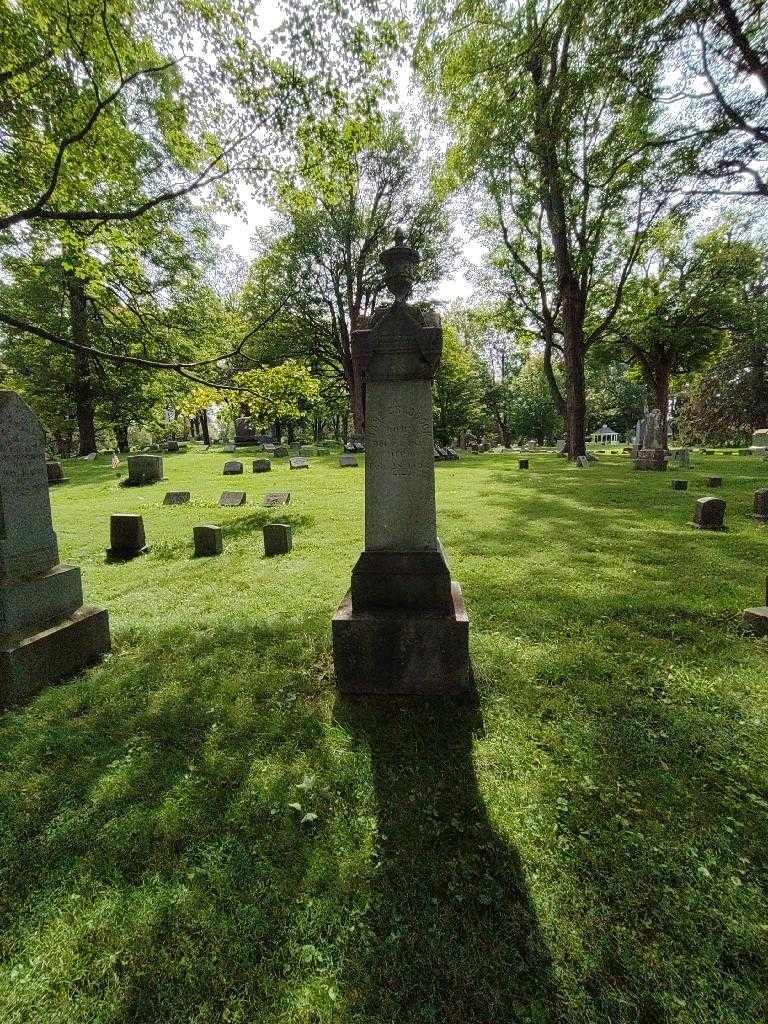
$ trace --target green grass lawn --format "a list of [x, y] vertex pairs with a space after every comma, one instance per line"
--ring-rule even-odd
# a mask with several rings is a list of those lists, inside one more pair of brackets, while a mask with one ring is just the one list
[[[476, 456], [437, 466], [439, 531], [468, 607], [481, 708], [340, 700], [334, 692], [329, 626], [362, 545], [363, 469], [339, 469], [337, 457], [314, 458], [309, 473], [275, 460], [272, 474], [223, 478], [223, 452], [166, 455], [166, 483], [120, 489], [106, 459], [66, 464], [69, 483], [50, 492], [62, 559], [82, 567], [87, 601], [109, 608], [115, 649], [106, 662], [0, 718], [0, 1021], [4, 1024], [231, 1024], [400, 1024], [478, 1024], [758, 1022], [768, 1017], [768, 643], [742, 633], [740, 611], [763, 600], [768, 534], [751, 520], [752, 491], [768, 484], [768, 465], [754, 458], [699, 456], [688, 471], [634, 473], [626, 456], [604, 456], [598, 466], [582, 471], [552, 455], [531, 454], [531, 471], [519, 472], [515, 456]], [[111, 512], [143, 513], [152, 553], [129, 564], [104, 564]], [[707, 475], [722, 474], [729, 532], [708, 535], [687, 526]], [[294, 552], [265, 561], [260, 528], [269, 518], [294, 524]], [[225, 526], [225, 554], [194, 561], [190, 529], [199, 522]], [[291, 489], [289, 509], [264, 510], [260, 498], [270, 489]], [[249, 503], [240, 509], [218, 509], [220, 492], [243, 487]], [[190, 506], [162, 507], [165, 489], [191, 490]], [[689, 478], [689, 492], [671, 491], [671, 475]]]

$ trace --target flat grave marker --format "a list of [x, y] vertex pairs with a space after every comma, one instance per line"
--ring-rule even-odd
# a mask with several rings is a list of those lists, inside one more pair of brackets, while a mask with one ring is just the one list
[[184, 491], [170, 491], [165, 494], [163, 504], [164, 506], [181, 505], [188, 503], [191, 498], [191, 493]]
[[243, 463], [236, 460], [232, 460], [225, 463], [223, 470], [223, 475], [239, 475], [243, 473]]
[[263, 498], [263, 506], [268, 508], [288, 505], [290, 502], [290, 492], [270, 492]]
[[246, 493], [238, 491], [225, 491], [221, 496], [219, 500], [219, 507], [238, 507], [246, 504]]

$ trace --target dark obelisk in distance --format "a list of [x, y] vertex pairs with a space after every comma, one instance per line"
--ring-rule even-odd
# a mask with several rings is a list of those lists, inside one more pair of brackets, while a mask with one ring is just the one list
[[391, 305], [376, 312], [353, 336], [353, 348], [365, 381], [365, 550], [352, 571], [351, 589], [333, 619], [333, 646], [338, 690], [348, 693], [408, 694], [442, 695], [472, 693], [473, 683], [468, 646], [469, 625], [459, 584], [452, 581], [436, 529], [432, 384], [442, 354], [442, 328], [438, 314], [428, 307], [408, 305], [419, 257], [397, 229], [394, 246], [382, 253], [387, 287], [396, 299]]

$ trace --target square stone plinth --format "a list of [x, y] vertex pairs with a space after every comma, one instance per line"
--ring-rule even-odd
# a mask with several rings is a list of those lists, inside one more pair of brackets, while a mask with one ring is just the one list
[[194, 551], [195, 557], [204, 557], [220, 555], [223, 551], [223, 530], [220, 526], [203, 524], [193, 527], [193, 535]]
[[764, 636], [768, 635], [768, 607], [759, 607], [747, 608], [743, 613], [743, 620], [745, 624], [751, 632], [759, 636]]
[[46, 686], [62, 679], [97, 661], [111, 649], [107, 610], [93, 608], [80, 608], [65, 620], [47, 628], [0, 637], [0, 708], [24, 703]]
[[415, 613], [394, 611], [354, 612], [350, 591], [332, 619], [333, 648], [337, 689], [347, 694], [410, 695], [436, 696], [451, 695], [473, 695], [475, 691], [473, 674], [469, 654], [469, 623], [459, 583], [452, 582], [453, 613], [449, 615], [420, 615]]
[[292, 529], [290, 525], [277, 523], [268, 523], [263, 527], [264, 549], [265, 557], [271, 557], [276, 555], [289, 553], [292, 549]]

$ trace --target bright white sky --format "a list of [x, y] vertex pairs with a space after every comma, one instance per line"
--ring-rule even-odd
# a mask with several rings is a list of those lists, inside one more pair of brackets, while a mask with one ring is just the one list
[[[272, 214], [265, 204], [243, 190], [241, 194], [244, 210], [243, 216], [221, 215], [218, 220], [225, 228], [223, 244], [230, 246], [235, 253], [247, 261], [252, 258], [251, 239], [255, 229], [268, 223]], [[451, 301], [457, 298], [468, 298], [473, 290], [464, 275], [458, 270], [452, 277], [443, 279], [433, 290], [432, 297], [437, 300]], [[482, 260], [483, 250], [479, 244], [468, 239], [466, 225], [456, 224], [456, 234], [462, 241], [463, 256], [478, 266]], [[261, 28], [265, 34], [277, 26], [281, 15], [274, 0], [261, 0]], [[412, 95], [411, 68], [404, 64], [398, 72], [398, 98], [402, 109], [406, 108]]]

